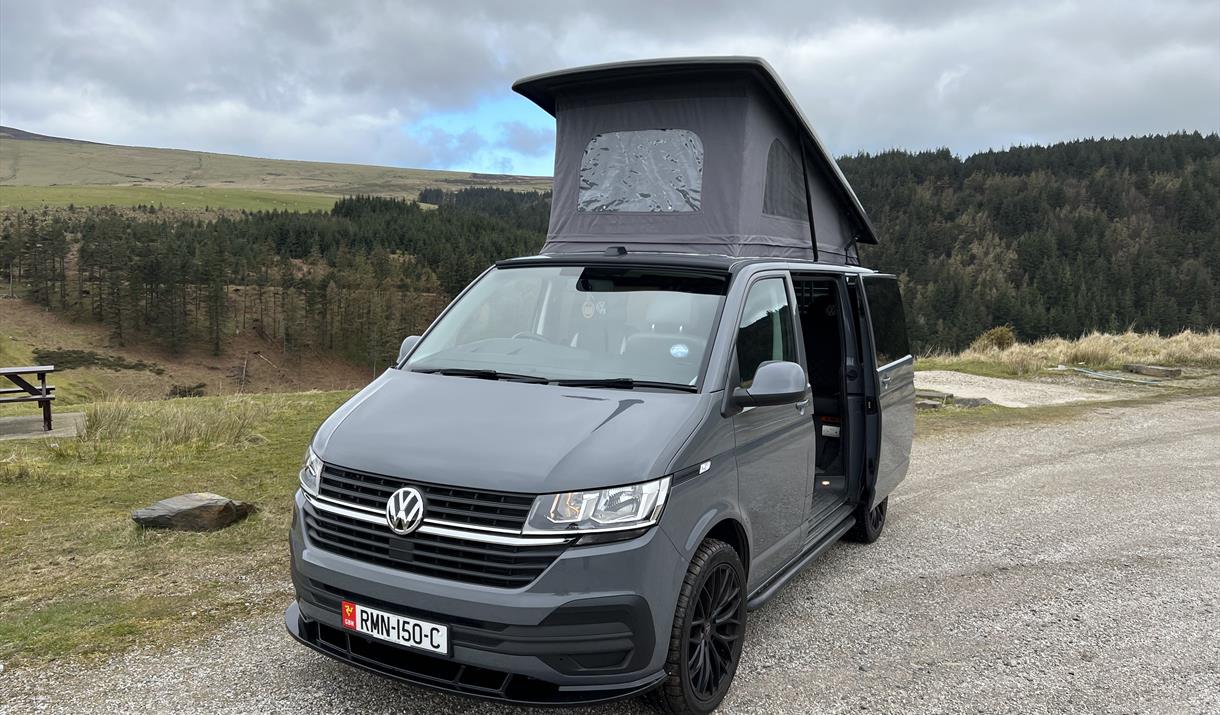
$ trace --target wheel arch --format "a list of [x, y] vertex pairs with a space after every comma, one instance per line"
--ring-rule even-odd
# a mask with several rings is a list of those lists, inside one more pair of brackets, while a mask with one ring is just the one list
[[725, 516], [715, 523], [704, 535], [700, 542], [705, 541], [710, 538], [714, 538], [729, 544], [736, 552], [748, 575], [750, 568], [750, 551], [749, 540], [744, 527], [741, 522], [731, 516]]

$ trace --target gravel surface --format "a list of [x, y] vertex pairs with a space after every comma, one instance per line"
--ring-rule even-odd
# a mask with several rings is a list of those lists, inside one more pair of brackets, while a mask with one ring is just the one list
[[[911, 474], [891, 499], [890, 523], [876, 545], [836, 545], [751, 619], [743, 662], [722, 712], [767, 713], [1134, 713], [1220, 713], [1220, 399], [1213, 396], [1138, 408], [1100, 407], [1080, 421], [917, 440]], [[61, 663], [37, 670], [0, 673], [0, 713], [391, 713], [525, 712], [399, 685], [337, 665], [291, 642], [277, 616], [230, 630], [204, 642], [169, 650], [129, 653], [87, 670]], [[637, 700], [579, 712], [612, 713], [645, 712]]]
[[1105, 384], [1094, 380], [1087, 388], [1072, 384], [1072, 378], [1056, 378], [1054, 382], [1032, 379], [1012, 379], [996, 378], [944, 370], [915, 371], [916, 388], [935, 390], [952, 394], [956, 397], [986, 398], [999, 405], [1019, 408], [1087, 401], [1102, 401], [1143, 394], [1140, 387], [1129, 384]]

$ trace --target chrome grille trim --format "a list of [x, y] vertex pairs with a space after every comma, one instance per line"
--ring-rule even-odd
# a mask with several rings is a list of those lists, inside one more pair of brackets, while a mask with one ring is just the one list
[[[438, 522], [429, 519], [416, 531], [423, 533], [478, 542], [514, 546], [549, 546], [570, 544], [575, 538], [551, 537], [533, 537], [496, 533], [471, 529], [463, 525], [449, 525], [445, 522]], [[385, 516], [374, 514], [370, 511], [346, 505], [305, 492], [306, 499], [314, 508], [380, 526], [386, 526]]]

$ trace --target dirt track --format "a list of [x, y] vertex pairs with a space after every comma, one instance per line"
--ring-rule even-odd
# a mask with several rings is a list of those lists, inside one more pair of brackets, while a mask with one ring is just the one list
[[[722, 712], [866, 712], [1199, 713], [1220, 711], [1220, 399], [1213, 396], [1143, 407], [1100, 407], [1076, 422], [922, 439], [916, 445], [912, 473], [892, 499], [890, 523], [877, 545], [837, 545], [752, 618], [742, 668]], [[404, 713], [499, 712], [505, 708], [401, 686], [336, 665], [291, 643], [275, 616], [200, 643], [163, 652], [136, 652], [84, 672], [68, 666], [0, 674], [0, 713], [53, 712], [253, 712]], [[640, 712], [644, 706], [633, 700], [591, 711], [599, 713]]]

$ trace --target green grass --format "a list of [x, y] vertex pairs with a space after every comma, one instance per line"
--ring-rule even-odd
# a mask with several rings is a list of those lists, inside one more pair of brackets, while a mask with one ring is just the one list
[[64, 207], [71, 205], [82, 206], [122, 206], [151, 205], [169, 208], [254, 210], [329, 211], [338, 197], [321, 194], [199, 187], [87, 186], [0, 186], [0, 208], [20, 208], [35, 209], [43, 206]]
[[[63, 657], [115, 652], [137, 644], [163, 644], [206, 633], [219, 624], [280, 609], [290, 600], [286, 538], [302, 452], [314, 430], [351, 392], [330, 392], [90, 404], [86, 406], [89, 434], [85, 439], [56, 442], [37, 440], [0, 443], [0, 562], [5, 565], [5, 578], [0, 584], [0, 663], [33, 664]], [[246, 521], [219, 532], [201, 534], [141, 530], [130, 521], [131, 511], [159, 499], [191, 491], [209, 491], [256, 504], [260, 510]]]
[[[55, 403], [56, 407], [81, 403], [98, 399], [107, 393], [104, 386], [96, 377], [80, 371], [69, 370], [48, 375], [48, 384], [55, 387]], [[32, 351], [7, 335], [0, 333], [0, 366], [30, 366], [40, 364]], [[37, 406], [26, 403], [0, 404], [0, 416], [25, 415], [37, 414]], [[0, 463], [4, 458], [4, 448], [0, 446]], [[7, 380], [1, 379], [6, 387], [12, 386]]]

